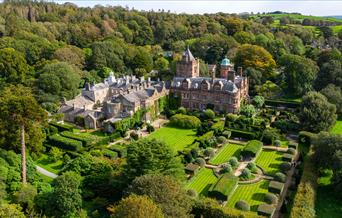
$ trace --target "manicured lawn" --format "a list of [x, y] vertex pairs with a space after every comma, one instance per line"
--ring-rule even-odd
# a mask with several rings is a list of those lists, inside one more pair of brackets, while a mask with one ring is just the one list
[[257, 208], [260, 204], [264, 203], [264, 196], [268, 191], [268, 187], [269, 181], [265, 180], [262, 180], [257, 183], [251, 184], [247, 184], [239, 185], [233, 194], [230, 198], [225, 207], [229, 207], [234, 208], [237, 201], [242, 200], [244, 200], [248, 202], [251, 207], [251, 211], [257, 212]]
[[63, 162], [60, 160], [56, 162], [52, 162], [49, 160], [49, 156], [45, 154], [44, 153], [41, 157], [34, 162], [37, 165], [53, 173], [58, 174], [61, 169], [63, 166]]
[[38, 173], [38, 174], [42, 179], [44, 182], [51, 183], [53, 180], [53, 178], [51, 178], [42, 174], [39, 172]]
[[196, 134], [194, 130], [190, 129], [182, 129], [171, 127], [162, 127], [149, 135], [148, 137], [157, 139], [165, 141], [165, 143], [169, 144], [175, 151], [179, 151], [182, 150], [188, 145], [192, 144], [193, 142], [196, 138]]
[[331, 131], [333, 133], [338, 134], [342, 134], [342, 119], [338, 120], [337, 120], [335, 125]]
[[187, 189], [191, 189], [195, 190], [198, 194], [199, 195], [206, 195], [208, 190], [212, 184], [216, 182], [218, 179], [214, 174], [212, 170], [211, 169], [203, 168], [197, 173], [194, 178], [191, 179], [191, 180], [186, 186]]
[[263, 150], [258, 157], [255, 162], [258, 165], [264, 169], [267, 174], [272, 175], [279, 171], [279, 167], [282, 162], [282, 155], [285, 153], [274, 151]]
[[210, 163], [215, 164], [220, 164], [226, 162], [227, 162], [230, 157], [234, 156], [238, 158], [239, 158], [239, 153], [240, 155], [241, 150], [243, 147], [242, 145], [232, 144], [226, 144], [228, 145], [224, 145], [223, 148], [221, 148], [216, 156], [211, 160], [210, 159]]

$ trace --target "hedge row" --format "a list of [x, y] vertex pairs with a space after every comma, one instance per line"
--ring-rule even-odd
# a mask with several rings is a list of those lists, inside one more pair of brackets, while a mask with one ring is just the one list
[[275, 181], [271, 181], [268, 188], [269, 192], [275, 193], [277, 194], [281, 194], [284, 188], [284, 183], [279, 182]]
[[61, 136], [57, 134], [49, 137], [49, 144], [53, 145], [54, 146], [59, 147], [63, 149], [74, 151], [78, 151], [82, 150], [82, 142], [77, 140], [72, 139]]
[[96, 142], [97, 141], [93, 138], [86, 137], [83, 135], [76, 134], [69, 131], [64, 131], [59, 134], [62, 136], [79, 141], [81, 141], [83, 146], [87, 147]]
[[263, 143], [257, 140], [252, 140], [247, 143], [247, 144], [243, 149], [241, 153], [242, 156], [247, 157], [245, 156], [250, 156], [254, 157], [258, 155], [257, 154], [262, 150]]
[[260, 206], [259, 204], [257, 211], [258, 215], [260, 215], [268, 217], [272, 217], [275, 211], [275, 208], [273, 206], [266, 204], [261, 204]]
[[193, 129], [199, 127], [201, 124], [201, 122], [197, 117], [193, 116], [186, 115], [180, 114], [176, 114], [170, 118], [170, 125], [173, 126], [181, 128], [189, 129]]
[[315, 218], [315, 202], [316, 198], [317, 180], [318, 176], [315, 169], [314, 164], [311, 159], [312, 152], [308, 154], [304, 163], [303, 174], [295, 196], [293, 205], [291, 210], [290, 217], [291, 218], [303, 217], [310, 218]]
[[231, 137], [234, 138], [241, 138], [245, 139], [250, 140], [256, 139], [256, 135], [252, 132], [242, 131], [240, 130], [230, 129], [229, 128], [226, 130], [231, 131]]
[[51, 122], [48, 124], [57, 128], [59, 132], [67, 131], [71, 131], [72, 132], [74, 128], [73, 126], [66, 124], [59, 123], [53, 122]]
[[230, 174], [223, 174], [216, 183], [211, 186], [208, 191], [208, 195], [217, 199], [225, 201], [228, 200], [229, 196], [233, 193], [237, 186], [239, 178], [235, 176]]
[[294, 108], [298, 108], [300, 105], [300, 103], [299, 102], [291, 101], [274, 100], [273, 100], [268, 99], [266, 100], [265, 101], [265, 105], [269, 106], [280, 107]]

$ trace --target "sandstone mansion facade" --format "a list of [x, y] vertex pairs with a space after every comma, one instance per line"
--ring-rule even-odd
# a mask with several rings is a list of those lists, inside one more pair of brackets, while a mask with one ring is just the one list
[[212, 67], [212, 77], [199, 77], [199, 60], [195, 59], [189, 49], [188, 49], [183, 53], [182, 60], [178, 62], [176, 67], [177, 73], [171, 84], [170, 92], [181, 99], [181, 105], [190, 110], [198, 109], [202, 110], [209, 107], [213, 109], [217, 112], [222, 112], [235, 113], [239, 110], [241, 102], [248, 97], [248, 78], [243, 75], [242, 68], [238, 67], [237, 73], [233, 69], [233, 67], [228, 58], [223, 59], [220, 65], [220, 74], [218, 78], [215, 75], [215, 67]]

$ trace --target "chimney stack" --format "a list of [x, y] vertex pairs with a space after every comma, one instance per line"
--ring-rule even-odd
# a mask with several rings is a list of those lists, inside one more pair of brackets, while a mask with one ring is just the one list
[[238, 67], [237, 70], [238, 75], [241, 77], [242, 77], [243, 71], [242, 72], [242, 67]]

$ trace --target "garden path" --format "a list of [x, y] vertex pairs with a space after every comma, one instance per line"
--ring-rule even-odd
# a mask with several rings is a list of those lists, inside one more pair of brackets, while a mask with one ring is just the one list
[[55, 174], [37, 165], [36, 166], [37, 171], [46, 176], [51, 178], [55, 178], [59, 176]]
[[243, 169], [246, 168], [247, 164], [251, 161], [247, 161], [245, 162], [241, 162], [239, 166], [234, 173], [235, 176], [239, 177], [241, 174]]

